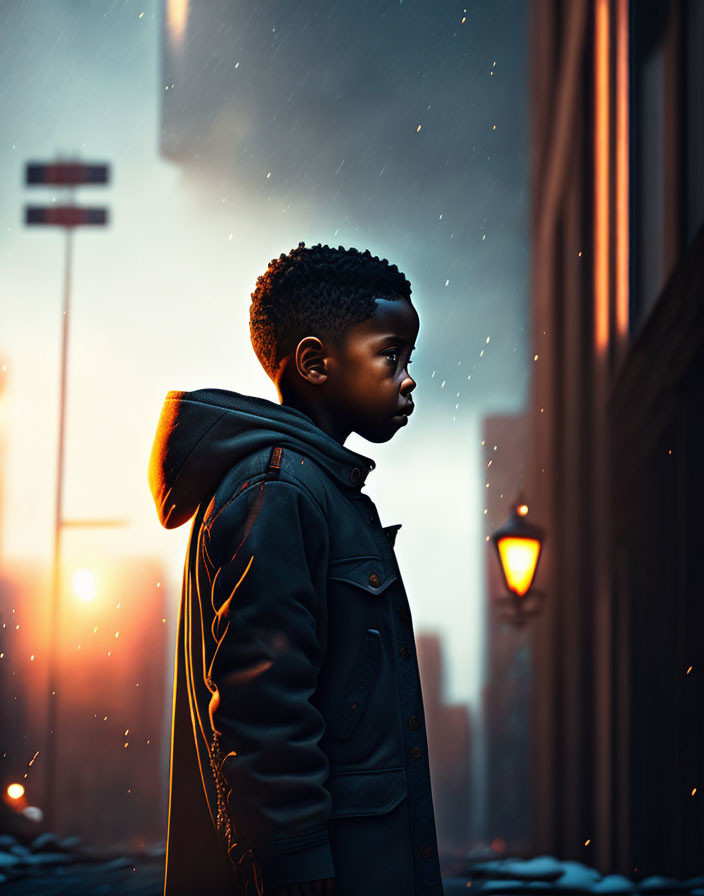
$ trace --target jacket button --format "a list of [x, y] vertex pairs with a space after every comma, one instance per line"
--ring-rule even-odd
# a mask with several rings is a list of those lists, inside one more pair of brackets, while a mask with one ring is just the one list
[[409, 729], [416, 730], [420, 724], [418, 718], [413, 714], [408, 721]]
[[408, 658], [410, 653], [408, 647], [404, 646], [400, 648], [399, 653], [400, 657], [404, 658]]
[[429, 858], [432, 854], [432, 847], [427, 844], [421, 844], [419, 851], [421, 857], [425, 858]]
[[358, 468], [353, 468], [350, 473], [350, 480], [353, 484], [357, 484], [360, 480], [362, 475], [362, 471]]
[[371, 573], [369, 577], [369, 584], [375, 588], [379, 586], [380, 580], [379, 576], [375, 573]]
[[411, 755], [415, 758], [420, 758], [422, 754], [422, 749], [418, 746], [414, 746], [411, 751]]

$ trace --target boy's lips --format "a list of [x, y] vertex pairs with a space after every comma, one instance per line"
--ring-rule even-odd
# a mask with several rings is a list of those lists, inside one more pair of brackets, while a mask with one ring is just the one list
[[401, 419], [402, 425], [406, 425], [408, 421], [408, 418], [413, 411], [415, 406], [414, 403], [409, 403], [398, 413], [394, 417], [394, 419]]

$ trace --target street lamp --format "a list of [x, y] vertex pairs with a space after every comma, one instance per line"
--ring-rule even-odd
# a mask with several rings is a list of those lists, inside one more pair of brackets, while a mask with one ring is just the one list
[[510, 594], [495, 599], [502, 608], [500, 617], [519, 627], [524, 625], [527, 617], [534, 615], [539, 611], [540, 600], [544, 597], [543, 592], [533, 591], [532, 587], [546, 534], [543, 529], [527, 521], [528, 507], [521, 494], [518, 501], [512, 507], [512, 512], [506, 523], [491, 536], [497, 555], [504, 582]]
[[24, 795], [25, 789], [23, 785], [18, 783], [12, 783], [7, 787], [6, 791], [8, 796], [13, 800], [17, 800], [21, 799]]
[[[63, 482], [69, 326], [73, 233], [78, 226], [105, 226], [109, 220], [107, 208], [92, 208], [76, 206], [72, 201], [60, 205], [26, 206], [25, 211], [26, 225], [59, 226], [63, 228], [66, 237], [63, 299], [57, 469], [54, 526], [52, 603], [49, 633], [48, 680], [48, 715], [45, 758], [45, 801], [44, 810], [48, 828], [53, 827], [55, 822], [55, 786], [57, 761], [59, 672], [58, 665], [58, 638], [61, 604], [61, 576], [62, 532], [71, 523], [63, 517]], [[30, 162], [26, 166], [26, 186], [69, 188], [71, 198], [74, 188], [80, 185], [108, 185], [111, 170], [107, 164], [87, 164], [75, 159], [68, 161], [57, 160], [49, 163]], [[90, 524], [82, 520], [77, 525]]]

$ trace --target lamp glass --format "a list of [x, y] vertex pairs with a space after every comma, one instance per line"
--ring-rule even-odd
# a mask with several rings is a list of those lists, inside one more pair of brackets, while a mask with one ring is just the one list
[[498, 540], [498, 550], [507, 585], [509, 589], [520, 596], [524, 595], [529, 591], [534, 577], [540, 551], [540, 542], [536, 539], [513, 537], [503, 537]]

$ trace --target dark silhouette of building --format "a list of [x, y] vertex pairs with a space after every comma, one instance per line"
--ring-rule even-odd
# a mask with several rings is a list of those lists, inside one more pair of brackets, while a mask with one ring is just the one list
[[534, 622], [533, 797], [535, 848], [636, 877], [657, 872], [685, 876], [702, 872], [704, 817], [701, 786], [701, 758], [704, 753], [704, 679], [697, 672], [704, 613], [699, 574], [704, 467], [702, 463], [704, 379], [704, 4], [695, 0], [570, 0], [535, 0], [530, 4], [532, 69], [533, 319], [534, 369], [531, 413], [532, 449], [528, 497], [536, 518], [547, 528], [551, 549], [544, 572], [548, 595], [542, 616]]
[[[4, 803], [10, 813], [6, 829], [21, 831], [37, 827], [37, 821], [26, 822], [20, 813], [27, 806], [41, 807], [44, 789], [43, 745], [45, 741], [47, 681], [47, 661], [44, 602], [49, 586], [46, 570], [31, 561], [9, 561], [3, 557], [0, 578], [0, 784]], [[21, 784], [25, 789], [25, 797], [17, 802], [7, 799], [7, 787], [11, 784]]]
[[[25, 623], [30, 620], [22, 612], [23, 583], [31, 591], [36, 582], [36, 572], [25, 565], [22, 580], [10, 570], [3, 549], [5, 468], [7, 435], [7, 362], [0, 356], [0, 790], [4, 824], [15, 820], [16, 810], [7, 796], [7, 789], [10, 784], [29, 786], [27, 779], [31, 770], [28, 764], [32, 757], [31, 746], [38, 741], [36, 734], [32, 738], [33, 706], [24, 697], [29, 683], [37, 672], [25, 635]], [[21, 662], [26, 653], [29, 663]], [[25, 822], [20, 819], [18, 827]]]
[[423, 695], [433, 796], [439, 851], [444, 856], [461, 854], [470, 848], [470, 771], [471, 749], [470, 723], [468, 707], [463, 704], [448, 704], [445, 700], [444, 669], [440, 636], [429, 633], [419, 633], [416, 640]]
[[8, 366], [6, 360], [0, 354], [0, 563], [2, 563], [3, 551], [4, 498], [5, 480], [5, 468], [7, 429], [7, 396], [6, 392], [8, 376]]

